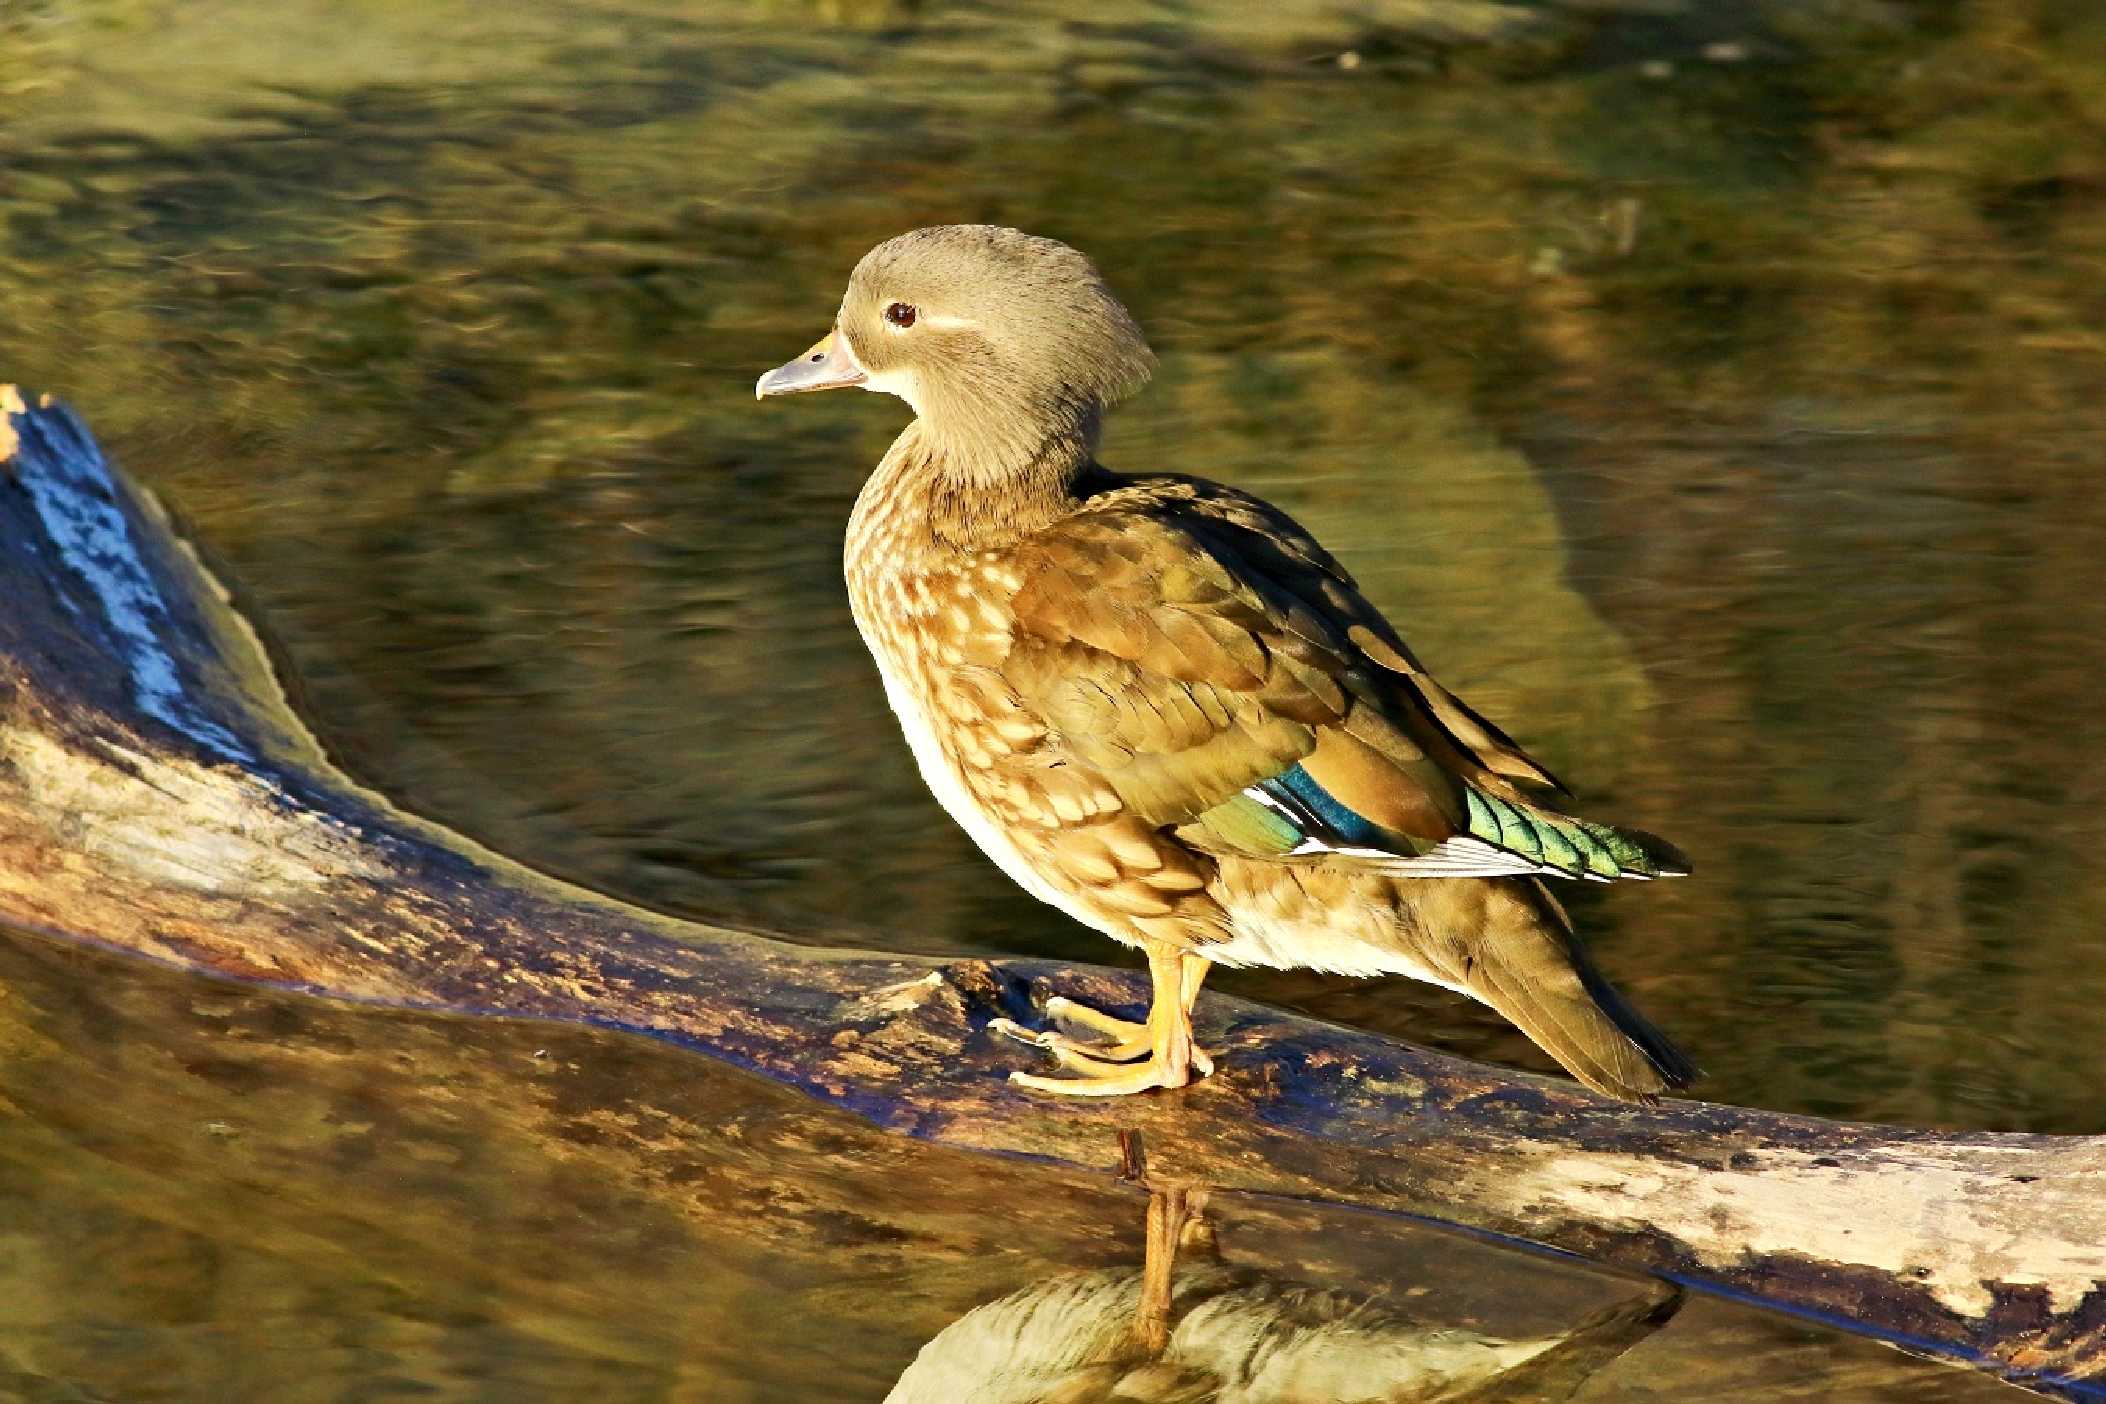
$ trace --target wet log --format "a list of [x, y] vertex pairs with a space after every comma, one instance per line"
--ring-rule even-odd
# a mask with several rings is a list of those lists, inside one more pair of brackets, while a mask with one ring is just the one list
[[110, 466], [75, 415], [48, 400], [31, 407], [7, 390], [0, 413], [0, 922], [204, 972], [351, 999], [589, 1023], [659, 1038], [778, 1080], [890, 1130], [965, 1150], [1032, 1156], [1116, 1176], [1121, 1129], [1143, 1132], [1154, 1173], [1173, 1179], [1419, 1214], [1540, 1243], [1860, 1329], [1911, 1349], [1952, 1357], [2055, 1394], [2106, 1399], [2106, 1137], [1968, 1134], [1851, 1124], [1680, 1100], [1649, 1108], [1609, 1102], [1568, 1083], [1480, 1065], [1216, 995], [1202, 999], [1199, 1032], [1223, 1056], [1218, 1074], [1183, 1091], [1101, 1103], [1044, 1099], [1011, 1087], [1005, 1074], [1030, 1053], [985, 1031], [997, 1014], [1027, 1019], [1050, 992], [1138, 1009], [1145, 993], [1131, 973], [1034, 961], [934, 960], [821, 949], [665, 917], [548, 878], [393, 806], [336, 769], [288, 705], [259, 641], [155, 501]]

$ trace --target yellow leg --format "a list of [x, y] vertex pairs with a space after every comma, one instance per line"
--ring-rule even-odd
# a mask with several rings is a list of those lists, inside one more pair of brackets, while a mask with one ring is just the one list
[[1206, 958], [1186, 951], [1180, 961], [1181, 999], [1182, 1007], [1188, 1019], [1194, 1008], [1202, 984], [1211, 967], [1211, 962]]
[[1047, 1049], [1073, 1077], [1048, 1077], [1016, 1072], [1011, 1080], [1034, 1089], [1068, 1095], [1115, 1096], [1159, 1087], [1176, 1088], [1213, 1071], [1212, 1059], [1193, 1045], [1190, 1014], [1209, 964], [1204, 958], [1166, 946], [1149, 946], [1148, 952], [1152, 991], [1150, 1013], [1145, 1024], [1132, 1024], [1062, 998], [1047, 1001], [1047, 1011], [1054, 1019], [1111, 1037], [1112, 1043], [1084, 1042], [1055, 1031], [1029, 1031], [1004, 1018], [989, 1022], [993, 1031]]
[[1142, 1291], [1132, 1328], [1136, 1343], [1148, 1357], [1160, 1356], [1168, 1344], [1174, 1293], [1174, 1269], [1187, 1211], [1187, 1190], [1182, 1186], [1151, 1190], [1147, 1213]]

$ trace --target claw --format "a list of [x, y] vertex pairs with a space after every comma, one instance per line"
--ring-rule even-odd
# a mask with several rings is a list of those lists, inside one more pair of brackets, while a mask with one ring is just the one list
[[1006, 1017], [997, 1017], [989, 1020], [986, 1026], [990, 1032], [1041, 1048], [1051, 1046], [1048, 1041], [1057, 1036], [1049, 1031], [1037, 1031], [1028, 1029]]

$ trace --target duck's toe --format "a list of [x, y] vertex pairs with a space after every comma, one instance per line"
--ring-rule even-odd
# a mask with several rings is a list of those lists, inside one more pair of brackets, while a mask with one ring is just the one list
[[1121, 1064], [1146, 1055], [1152, 1044], [1145, 1026], [1129, 1026], [1138, 1030], [1138, 1036], [1113, 1043], [1079, 1039], [1056, 1029], [1033, 1030], [1005, 1017], [989, 1020], [988, 1029], [997, 1034], [1063, 1056], [1074, 1056], [1092, 1063]]
[[1106, 1041], [1083, 1044], [1070, 1040], [1070, 1045], [1101, 1058], [1122, 1062], [1146, 1054], [1151, 1048], [1151, 1034], [1147, 1023], [1125, 1020], [1063, 996], [1055, 995], [1044, 1001], [1045, 1014], [1056, 1023], [1087, 1031]]
[[1071, 1071], [1066, 1076], [1044, 1076], [1018, 1071], [1010, 1072], [1010, 1082], [1038, 1091], [1065, 1096], [1110, 1097], [1128, 1095], [1156, 1088], [1172, 1088], [1185, 1085], [1197, 1070], [1196, 1066], [1177, 1074], [1155, 1057], [1137, 1063], [1106, 1063], [1057, 1048], [1052, 1050], [1063, 1067]]

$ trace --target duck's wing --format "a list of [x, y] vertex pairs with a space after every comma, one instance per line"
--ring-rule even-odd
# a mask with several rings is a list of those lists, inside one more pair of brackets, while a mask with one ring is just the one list
[[1285, 514], [1247, 495], [1192, 479], [1140, 479], [1097, 493], [1078, 511], [1010, 548], [1015, 633], [999, 670], [1008, 693], [1046, 729], [1045, 764], [1082, 767], [1116, 794], [1125, 813], [1197, 850], [1291, 861], [1361, 861], [1407, 876], [1556, 875], [1604, 880], [1687, 872], [1686, 862], [1664, 841], [1561, 814], [1534, 802], [1525, 790], [1561, 789], [1547, 770], [1430, 677], [1343, 569]]

